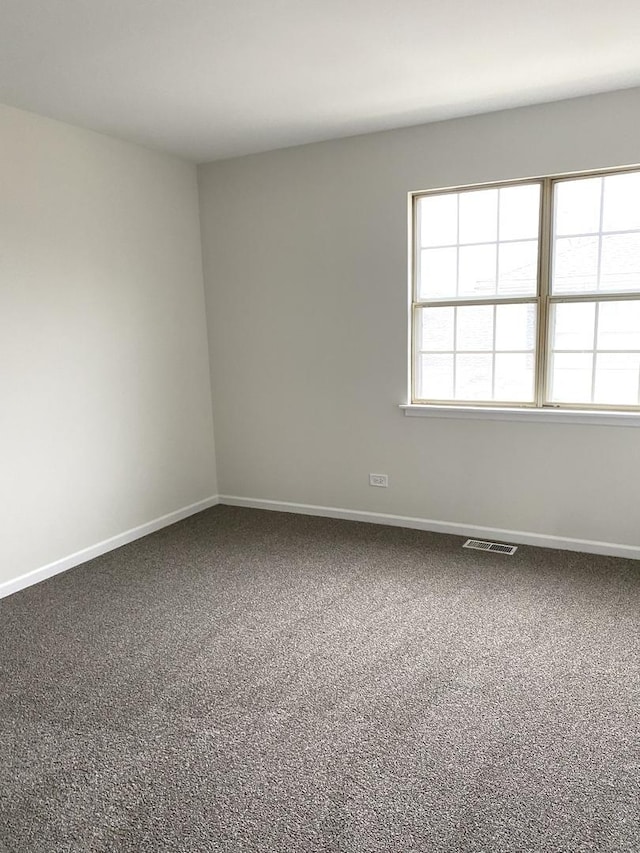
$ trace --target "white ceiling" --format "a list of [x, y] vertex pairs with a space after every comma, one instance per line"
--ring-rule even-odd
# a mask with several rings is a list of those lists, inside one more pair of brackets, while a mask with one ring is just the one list
[[160, 148], [200, 162], [224, 157], [583, 94], [640, 85], [640, 3], [633, 0], [341, 0], [2, 0], [0, 7], [0, 102]]

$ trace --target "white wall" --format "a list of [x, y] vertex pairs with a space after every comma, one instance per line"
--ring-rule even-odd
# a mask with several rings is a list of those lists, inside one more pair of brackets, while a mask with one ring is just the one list
[[0, 584], [215, 493], [216, 485], [195, 167], [171, 157], [12, 109], [0, 107]]
[[[635, 163], [640, 160], [640, 89], [284, 150], [207, 165], [200, 170], [201, 206], [219, 481], [221, 494], [342, 507], [629, 545], [640, 544], [640, 431], [636, 428], [509, 422], [405, 418], [397, 407], [406, 397], [407, 192], [413, 190]], [[368, 472], [388, 472], [391, 486], [386, 490], [369, 488]]]

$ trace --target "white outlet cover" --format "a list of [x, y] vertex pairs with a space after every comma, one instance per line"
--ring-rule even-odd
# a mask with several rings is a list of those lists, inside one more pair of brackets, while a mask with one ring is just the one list
[[369, 478], [369, 482], [371, 486], [382, 487], [388, 487], [388, 475], [384, 474], [378, 474], [370, 473]]

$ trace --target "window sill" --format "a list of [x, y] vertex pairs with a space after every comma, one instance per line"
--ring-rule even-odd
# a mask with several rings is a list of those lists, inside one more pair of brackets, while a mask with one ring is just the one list
[[405, 416], [414, 417], [429, 417], [459, 419], [474, 419], [491, 420], [558, 423], [616, 426], [640, 427], [640, 412], [554, 409], [514, 408], [401, 404], [400, 408], [404, 411]]

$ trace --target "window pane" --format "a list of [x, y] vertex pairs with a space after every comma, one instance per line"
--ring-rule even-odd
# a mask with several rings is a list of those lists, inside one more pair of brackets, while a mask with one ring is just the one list
[[555, 240], [552, 274], [551, 291], [556, 294], [597, 291], [598, 257], [598, 237], [564, 238]]
[[513, 402], [532, 402], [534, 398], [535, 357], [533, 353], [497, 353], [495, 357], [495, 381], [494, 394], [497, 399]]
[[620, 235], [603, 235], [601, 251], [600, 290], [607, 291], [640, 291], [640, 232]]
[[640, 401], [639, 393], [640, 389], [640, 353], [599, 353], [596, 360], [594, 402], [599, 404], [622, 405], [638, 405]]
[[539, 210], [540, 184], [532, 184], [520, 186], [507, 187], [499, 189], [499, 240], [519, 240], [531, 238], [537, 239], [539, 231]]
[[604, 178], [603, 230], [607, 231], [640, 229], [640, 173], [634, 172], [608, 176]]
[[[416, 391], [420, 400], [504, 402], [508, 403], [533, 402], [534, 396], [536, 318], [536, 303], [524, 304], [425, 307], [420, 309], [417, 326], [418, 341]], [[501, 351], [494, 351], [494, 343]]]
[[640, 350], [640, 301], [622, 301], [618, 302], [601, 302], [599, 308], [598, 335], [597, 345], [600, 350]]
[[494, 295], [496, 288], [496, 244], [461, 247], [459, 251], [459, 281], [458, 296], [466, 298], [484, 297]]
[[494, 309], [493, 305], [483, 306], [466, 306], [457, 308], [457, 331], [456, 348], [460, 351], [468, 351], [489, 350], [493, 349], [493, 331]]
[[496, 350], [503, 351], [531, 351], [535, 349], [536, 326], [536, 304], [512, 304], [510, 305], [497, 305], [496, 310], [496, 334], [495, 338]]
[[[467, 191], [418, 198], [417, 296], [420, 301], [483, 298], [499, 295], [534, 295], [537, 289], [538, 265], [538, 237], [540, 206], [540, 184]], [[501, 239], [498, 241], [498, 215]], [[498, 281], [498, 259], [500, 272]]]
[[[554, 226], [552, 277], [551, 293], [626, 292], [640, 292], [640, 173], [629, 173], [598, 178], [583, 179], [556, 183], [554, 191], [556, 214]], [[629, 233], [607, 233], [622, 230]]]
[[477, 400], [492, 401], [492, 370], [493, 358], [492, 354], [475, 354], [462, 354], [456, 355], [456, 399], [473, 401]]
[[419, 373], [417, 385], [417, 391], [420, 399], [443, 400], [453, 400], [453, 355], [427, 354], [419, 357], [418, 365]]
[[452, 352], [454, 348], [454, 319], [455, 309], [451, 307], [443, 307], [441, 308], [424, 308], [421, 312], [422, 325], [419, 346], [420, 350], [437, 351], [445, 351]]
[[419, 199], [418, 204], [418, 218], [420, 237], [420, 245], [423, 247], [453, 245], [457, 244], [457, 193], [450, 193], [441, 195], [426, 196]]
[[537, 282], [538, 247], [537, 241], [503, 243], [499, 245], [498, 284], [498, 294], [503, 295], [513, 295], [517, 296], [532, 295], [536, 294]]
[[549, 398], [551, 402], [568, 403], [591, 403], [591, 396], [593, 353], [552, 353], [550, 360], [550, 381]]
[[497, 233], [498, 189], [493, 189], [463, 192], [459, 193], [460, 212], [459, 217], [459, 243], [474, 243], [496, 241]]
[[640, 382], [638, 367], [640, 360], [640, 301], [619, 301], [552, 303], [550, 318], [550, 388], [549, 397], [551, 402], [592, 403], [604, 405], [637, 405]]
[[598, 232], [600, 221], [600, 208], [602, 189], [602, 177], [561, 181], [554, 185], [554, 233], [558, 235], [579, 235]]
[[423, 249], [420, 255], [419, 284], [419, 298], [423, 300], [455, 297], [456, 293], [457, 267], [457, 252], [456, 248]]
[[576, 302], [552, 304], [550, 321], [551, 329], [551, 349], [556, 350], [592, 350], [594, 346], [595, 324], [595, 302]]

